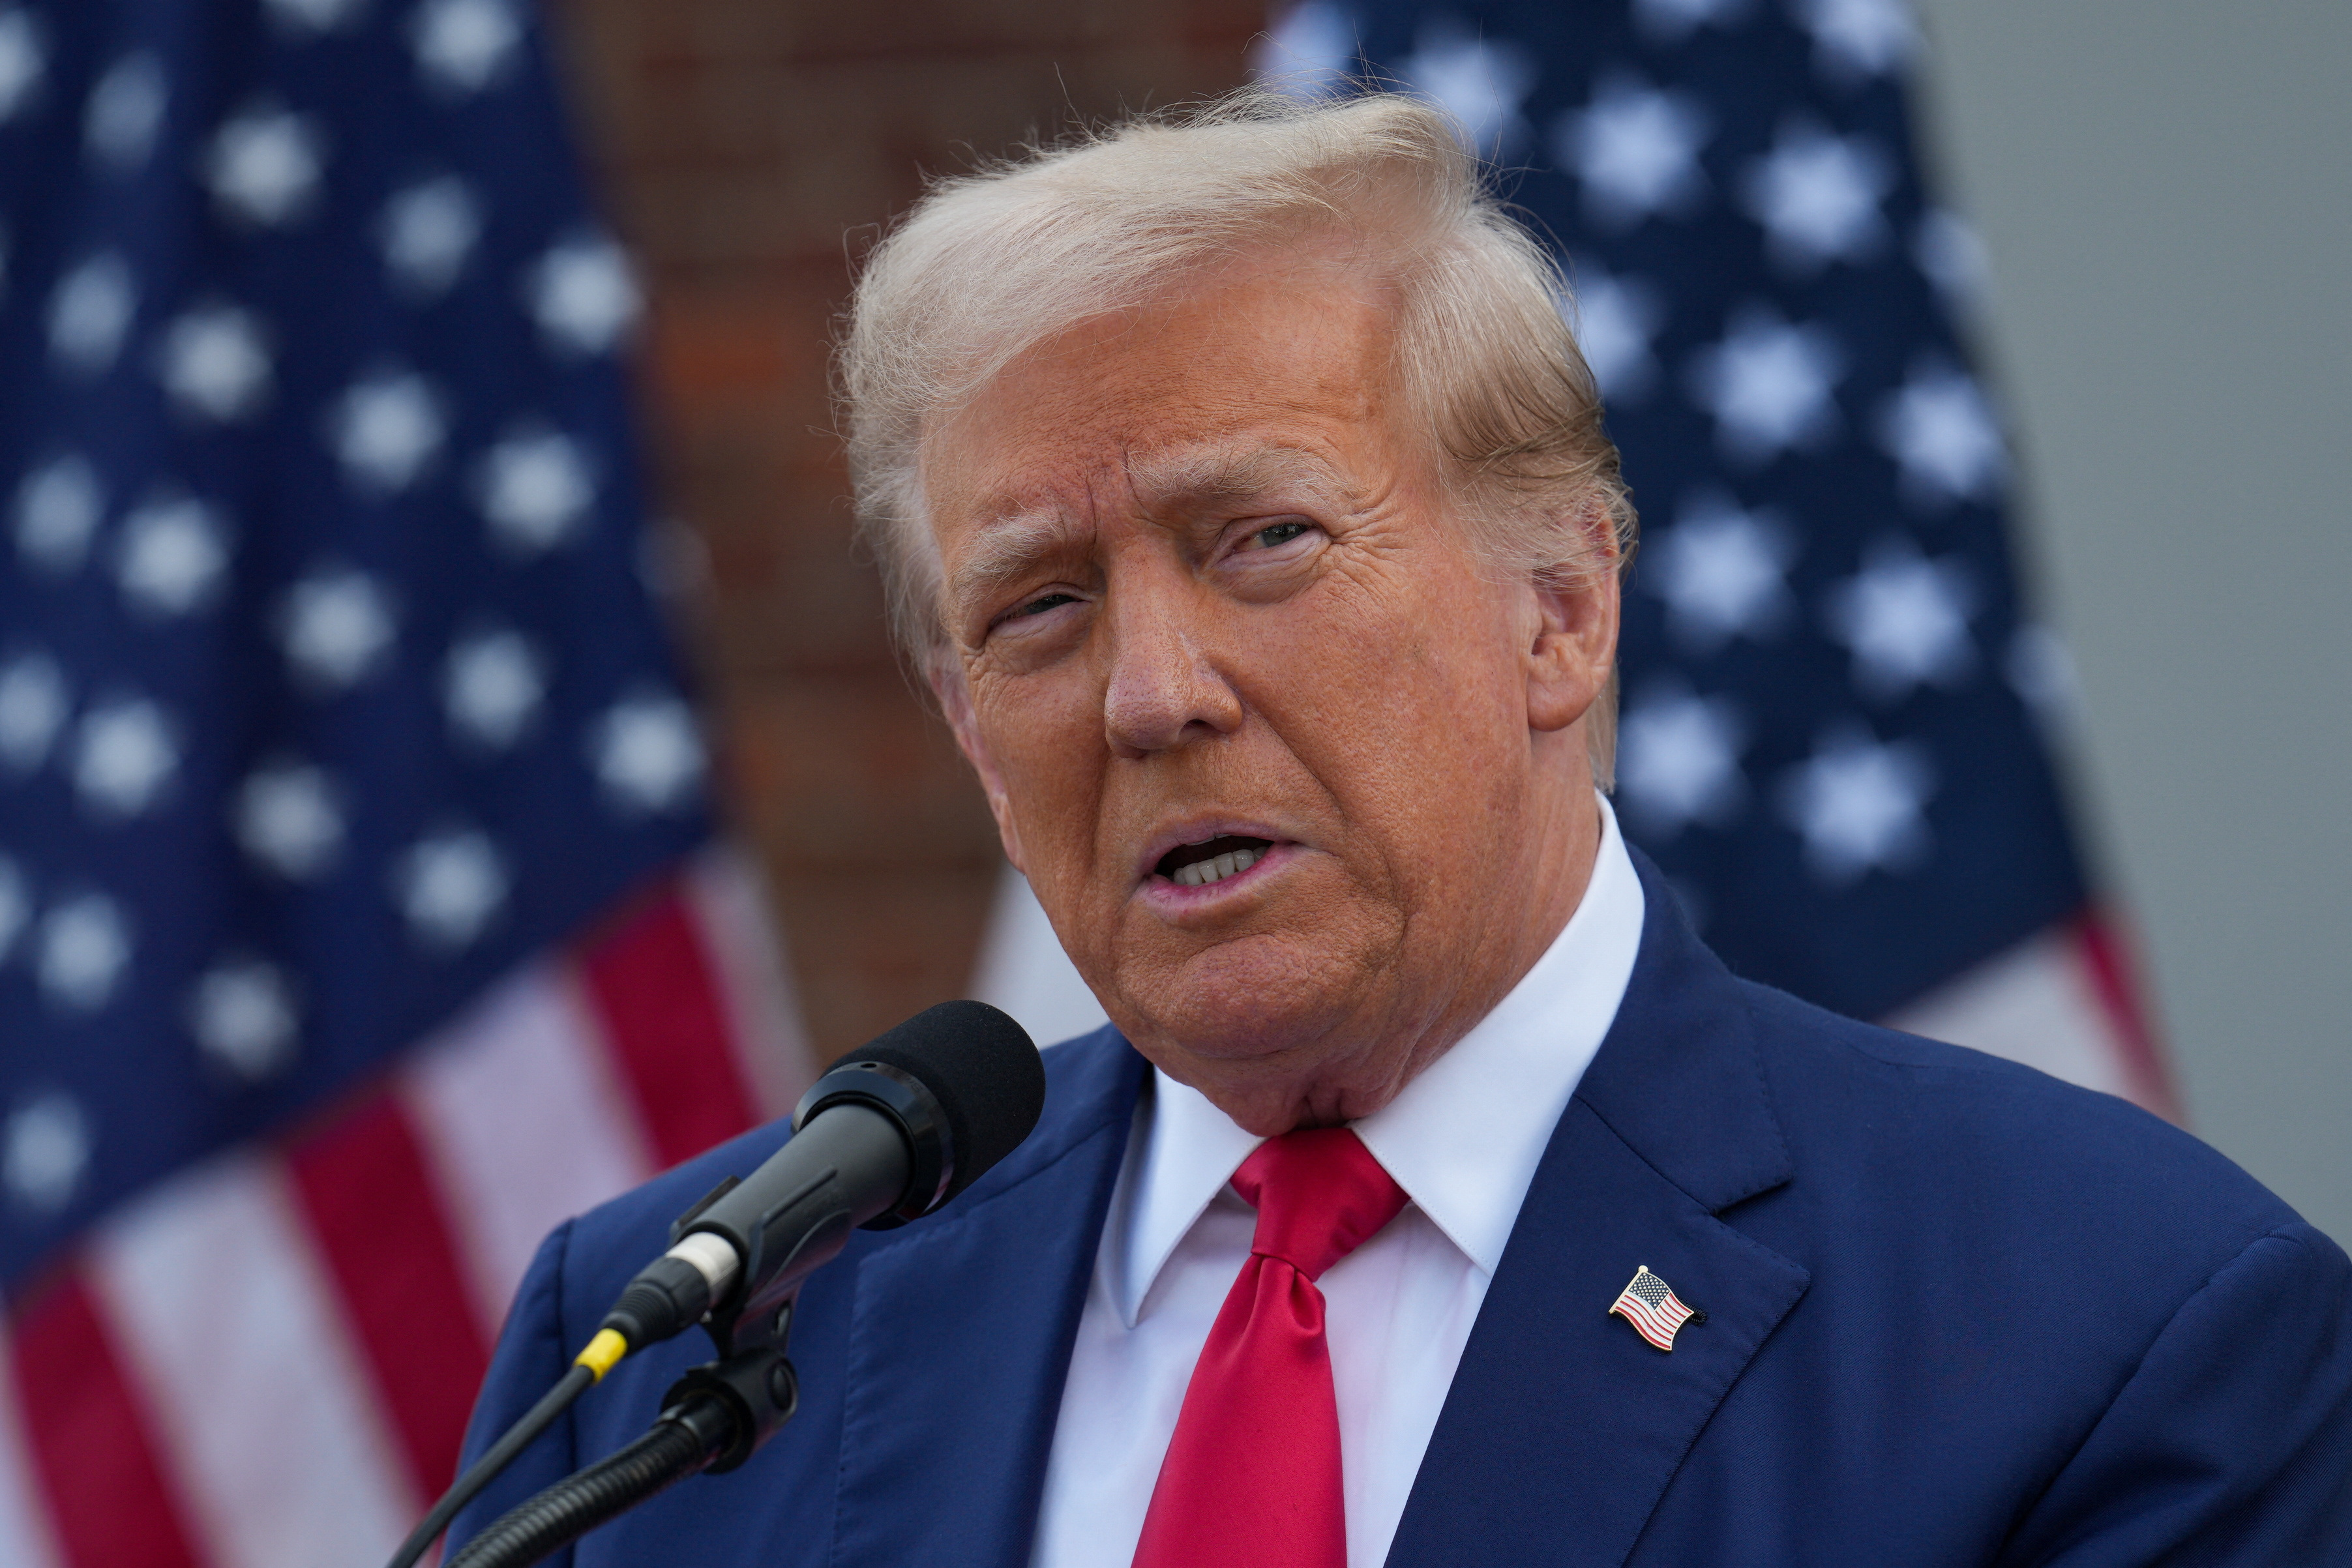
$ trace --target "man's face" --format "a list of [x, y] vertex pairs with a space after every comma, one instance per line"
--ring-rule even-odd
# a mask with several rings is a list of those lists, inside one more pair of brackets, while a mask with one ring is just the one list
[[1116, 1024], [1150, 1059], [1261, 1134], [1368, 1115], [1486, 1011], [1530, 965], [1576, 905], [1597, 838], [1581, 722], [1614, 656], [1614, 583], [1550, 590], [1483, 567], [1391, 375], [1389, 315], [1375, 291], [1337, 266], [1304, 261], [1247, 267], [1159, 306], [1087, 324], [1022, 357], [926, 440], [922, 472], [942, 560], [952, 665], [940, 695], [994, 806], [1006, 847]]

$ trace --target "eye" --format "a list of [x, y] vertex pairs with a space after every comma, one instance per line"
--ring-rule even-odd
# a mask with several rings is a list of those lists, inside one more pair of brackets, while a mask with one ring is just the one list
[[1262, 549], [1270, 549], [1290, 541], [1308, 532], [1313, 525], [1298, 520], [1286, 520], [1270, 525], [1258, 530], [1249, 538], [1252, 547]]
[[1050, 591], [1019, 605], [1000, 617], [996, 624], [1001, 624], [1045, 613], [1064, 604], [1076, 602], [1076, 596], [1066, 592]]

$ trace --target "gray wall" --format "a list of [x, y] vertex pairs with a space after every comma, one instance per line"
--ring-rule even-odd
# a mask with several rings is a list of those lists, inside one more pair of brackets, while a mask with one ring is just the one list
[[1974, 221], [1990, 253], [1989, 357], [2018, 429], [2027, 496], [2022, 544], [2042, 607], [2073, 645], [2081, 687], [2075, 789], [2110, 878], [2137, 920], [2192, 1127], [2341, 1240], [2352, 1242], [2352, 5], [2320, 0], [1926, 0], [1925, 123], [1946, 191]]

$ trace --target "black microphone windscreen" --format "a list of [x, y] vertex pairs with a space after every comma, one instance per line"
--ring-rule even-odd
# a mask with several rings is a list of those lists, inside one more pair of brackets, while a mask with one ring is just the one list
[[1046, 1089], [1042, 1058], [1027, 1032], [1003, 1011], [974, 1000], [959, 1000], [935, 1005], [841, 1059], [842, 1064], [870, 1060], [899, 1070], [927, 1086], [940, 1103], [953, 1145], [953, 1177], [940, 1202], [952, 1197], [1018, 1145], [1033, 1130], [1042, 1112]]

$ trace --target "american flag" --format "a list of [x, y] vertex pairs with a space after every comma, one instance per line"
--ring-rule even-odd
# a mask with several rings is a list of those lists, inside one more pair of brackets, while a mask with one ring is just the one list
[[1622, 1316], [1644, 1340], [1662, 1351], [1672, 1352], [1676, 1333], [1685, 1323], [1700, 1316], [1680, 1301], [1664, 1281], [1640, 1264], [1637, 1272], [1609, 1309], [1609, 1313]]
[[548, 1227], [787, 1103], [802, 1071], [748, 879], [710, 841], [703, 747], [656, 601], [660, 553], [644, 522], [623, 365], [639, 304], [624, 256], [585, 199], [532, 11], [515, 0], [0, 0], [0, 1568], [375, 1564], [451, 1477], [463, 1422], [510, 1290]]
[[[2170, 1114], [2173, 1100], [2106, 907], [2086, 873], [2052, 762], [2051, 734], [2063, 731], [2068, 668], [2057, 638], [2028, 612], [2011, 553], [2012, 461], [1994, 402], [1971, 369], [1967, 334], [1979, 266], [1967, 225], [1932, 199], [1920, 172], [1907, 85], [1923, 41], [1904, 0], [1308, 1], [1276, 15], [1256, 58], [1263, 77], [1293, 94], [1343, 92], [1368, 79], [1437, 99], [1501, 171], [1507, 196], [1560, 251], [1573, 284], [1567, 309], [1599, 382], [1644, 527], [1624, 604], [1618, 807], [1628, 835], [1661, 864], [1706, 940], [1738, 971], [1840, 1011], [2010, 1056]], [[1101, 1016], [1045, 945], [1025, 888], [1008, 877], [977, 994], [1066, 1033]]]

